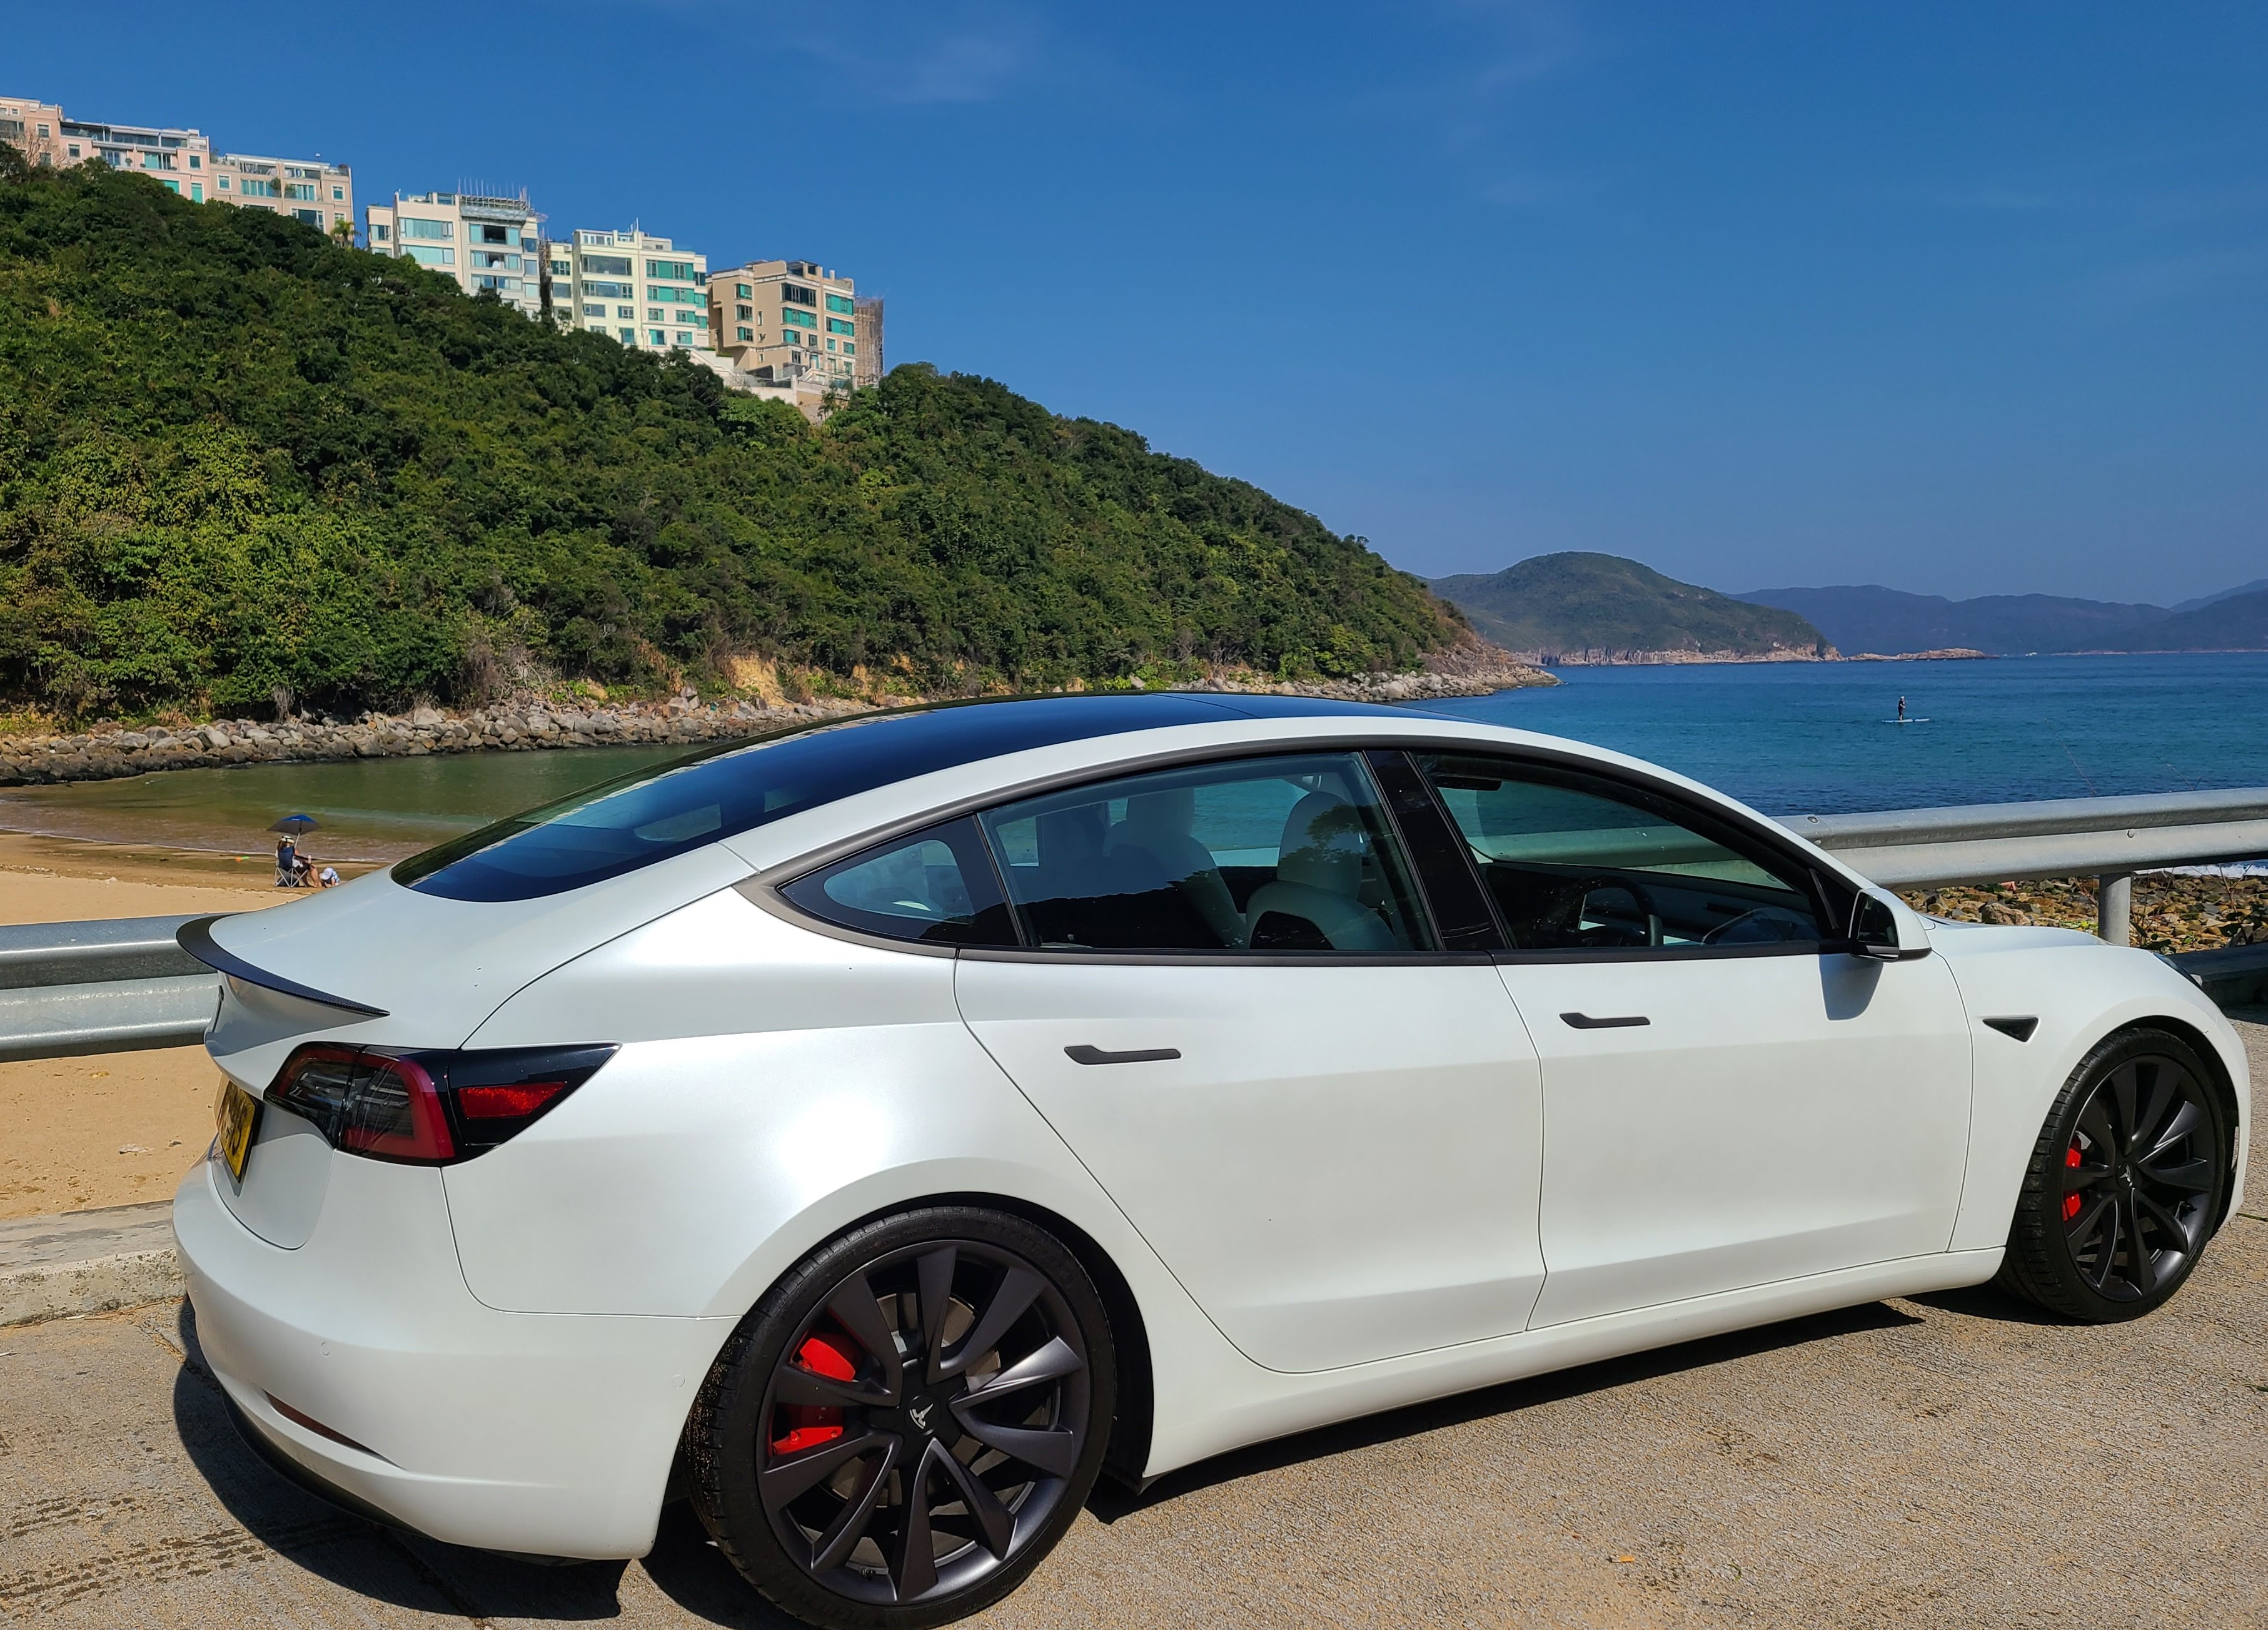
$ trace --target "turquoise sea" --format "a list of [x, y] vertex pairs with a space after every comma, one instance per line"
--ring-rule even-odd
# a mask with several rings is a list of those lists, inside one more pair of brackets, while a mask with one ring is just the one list
[[[1428, 705], [1430, 710], [1557, 734], [1629, 752], [1712, 784], [1771, 814], [1816, 813], [2268, 785], [2268, 653], [1955, 661], [1567, 668], [1559, 685]], [[477, 755], [180, 771], [114, 781], [16, 789], [0, 794], [0, 830], [232, 852], [261, 852], [272, 842], [262, 829], [279, 814], [304, 810], [322, 823], [308, 851], [329, 859], [389, 859], [677, 753], [666, 748]], [[1892, 724], [1901, 694], [1918, 723]]]
[[[2268, 652], [2176, 655], [2014, 658], [1972, 660], [1583, 667], [1557, 670], [1561, 685], [1426, 705], [1430, 710], [1572, 737], [1643, 757], [1715, 786], [1769, 814], [1822, 813], [2268, 785]], [[1901, 695], [1918, 724], [1892, 724]]]

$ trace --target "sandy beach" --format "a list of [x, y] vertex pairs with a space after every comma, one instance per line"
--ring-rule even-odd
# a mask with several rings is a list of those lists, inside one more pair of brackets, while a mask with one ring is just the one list
[[[210, 1137], [217, 1075], [200, 1046], [65, 1059], [0, 1063], [0, 1218], [40, 1215], [169, 1198], [182, 1174], [201, 1156]], [[262, 909], [307, 896], [268, 887], [265, 863], [0, 834], [0, 922], [15, 924]]]

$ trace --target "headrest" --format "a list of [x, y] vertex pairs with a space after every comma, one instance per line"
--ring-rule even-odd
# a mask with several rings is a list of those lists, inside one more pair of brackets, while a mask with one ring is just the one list
[[1035, 831], [1042, 864], [1057, 865], [1099, 858], [1102, 852], [1101, 813], [1095, 806], [1081, 806], [1051, 811], [1038, 816]]
[[1196, 813], [1194, 787], [1177, 787], [1135, 794], [1128, 799], [1125, 824], [1137, 832], [1165, 832], [1184, 835], [1191, 833]]
[[1317, 792], [1305, 796], [1293, 808], [1285, 821], [1277, 870], [1278, 880], [1351, 897], [1358, 895], [1369, 837], [1359, 810], [1345, 799], [1333, 793]]

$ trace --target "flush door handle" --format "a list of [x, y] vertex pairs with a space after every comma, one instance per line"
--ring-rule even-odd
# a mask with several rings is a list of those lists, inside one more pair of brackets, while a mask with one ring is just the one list
[[1182, 1056], [1175, 1047], [1110, 1051], [1086, 1044], [1064, 1047], [1065, 1055], [1076, 1063], [1085, 1066], [1142, 1063], [1176, 1060]]
[[1594, 1017], [1580, 1012], [1565, 1012], [1560, 1016], [1565, 1023], [1580, 1029], [1595, 1029], [1644, 1027], [1650, 1025], [1650, 1019], [1645, 1015], [1623, 1015]]

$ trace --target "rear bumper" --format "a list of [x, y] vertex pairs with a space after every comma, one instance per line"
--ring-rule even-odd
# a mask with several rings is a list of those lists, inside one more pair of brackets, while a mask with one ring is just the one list
[[[639, 1556], [651, 1547], [672, 1457], [693, 1397], [732, 1320], [497, 1313], [472, 1298], [459, 1267], [437, 1171], [338, 1158], [320, 1217], [305, 1246], [284, 1250], [254, 1235], [222, 1204], [210, 1160], [193, 1170], [174, 1199], [174, 1230], [203, 1355], [246, 1431], [340, 1501], [448, 1543], [534, 1555], [595, 1559]], [[294, 1420], [285, 1408], [324, 1426], [342, 1442]]]

